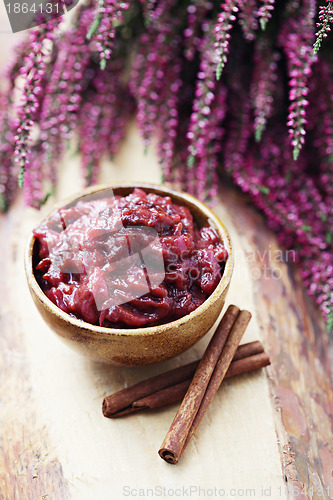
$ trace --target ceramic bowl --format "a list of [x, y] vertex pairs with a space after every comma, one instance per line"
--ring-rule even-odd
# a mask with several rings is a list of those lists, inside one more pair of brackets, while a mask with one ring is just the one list
[[61, 207], [74, 205], [77, 201], [88, 195], [94, 198], [101, 198], [107, 195], [107, 190], [111, 188], [115, 195], [125, 196], [132, 192], [135, 187], [164, 196], [170, 196], [174, 203], [188, 207], [199, 228], [209, 224], [215, 228], [229, 254], [223, 275], [217, 287], [209, 298], [193, 312], [177, 320], [163, 325], [129, 329], [119, 329], [96, 326], [72, 317], [58, 308], [44, 293], [36, 280], [33, 267], [36, 257], [36, 240], [32, 233], [27, 244], [25, 256], [25, 270], [30, 291], [35, 304], [41, 315], [50, 328], [68, 345], [80, 353], [96, 360], [122, 366], [138, 366], [159, 362], [173, 357], [185, 351], [206, 334], [216, 321], [223, 307], [233, 271], [233, 252], [230, 238], [225, 227], [209, 208], [192, 196], [163, 186], [136, 183], [128, 184], [101, 186], [92, 186], [53, 209], [52, 214]]

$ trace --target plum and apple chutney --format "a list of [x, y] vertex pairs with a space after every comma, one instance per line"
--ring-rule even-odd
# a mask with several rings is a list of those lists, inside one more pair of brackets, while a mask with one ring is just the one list
[[75, 205], [60, 209], [33, 231], [37, 241], [35, 274], [41, 288], [48, 298], [62, 310], [74, 317], [95, 325], [116, 328], [137, 328], [167, 323], [189, 314], [204, 302], [214, 291], [222, 277], [228, 253], [214, 229], [210, 226], [198, 228], [187, 206], [175, 205], [169, 196], [160, 196], [137, 188], [127, 196], [116, 196], [78, 201]]

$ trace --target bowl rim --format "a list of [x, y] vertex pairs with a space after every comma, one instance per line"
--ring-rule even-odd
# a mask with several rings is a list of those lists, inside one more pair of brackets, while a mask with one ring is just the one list
[[198, 208], [207, 217], [208, 221], [220, 229], [223, 237], [223, 243], [228, 252], [228, 257], [221, 280], [211, 295], [198, 307], [190, 313], [176, 320], [164, 324], [137, 328], [131, 328], [127, 329], [103, 327], [91, 324], [77, 318], [71, 316], [59, 308], [48, 298], [40, 287], [35, 277], [33, 268], [32, 257], [33, 248], [36, 239], [31, 230], [25, 250], [25, 271], [28, 284], [41, 303], [54, 315], [60, 317], [60, 319], [71, 324], [80, 330], [94, 334], [97, 336], [113, 335], [126, 337], [141, 336], [147, 336], [161, 334], [168, 330], [178, 327], [184, 323], [198, 316], [213, 304], [230, 284], [232, 274], [234, 265], [234, 256], [232, 244], [230, 236], [224, 225], [211, 209], [204, 203], [195, 197], [182, 191], [174, 189], [164, 185], [142, 182], [125, 183], [105, 184], [98, 184], [85, 188], [81, 191], [66, 198], [60, 202], [55, 204], [47, 215], [42, 220], [40, 224], [49, 219], [52, 214], [61, 208], [70, 205], [79, 201], [82, 197], [99, 192], [110, 189], [128, 188], [133, 189], [137, 188], [155, 190], [160, 191], [162, 196], [168, 196], [182, 198]]

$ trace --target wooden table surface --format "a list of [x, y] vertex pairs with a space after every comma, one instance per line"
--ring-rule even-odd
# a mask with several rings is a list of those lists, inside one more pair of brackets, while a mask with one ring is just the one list
[[[333, 498], [332, 388], [328, 350], [328, 339], [319, 313], [304, 293], [298, 274], [294, 268], [292, 254], [284, 254], [261, 217], [241, 195], [229, 187], [221, 187], [220, 201], [214, 209], [225, 223], [231, 234], [236, 255], [235, 269], [226, 305], [233, 303], [252, 312], [253, 316], [243, 342], [260, 339], [271, 356], [272, 365], [267, 369], [224, 382], [208, 412], [179, 463], [175, 467], [159, 459], [157, 451], [177, 410], [177, 404], [162, 410], [130, 416], [117, 420], [104, 419], [101, 412], [101, 403], [104, 396], [135, 382], [200, 357], [212, 333], [183, 354], [162, 364], [141, 368], [118, 368], [93, 362], [68, 349], [45, 325], [34, 306], [26, 284], [23, 266], [24, 245], [30, 232], [56, 200], [51, 200], [41, 213], [25, 207], [19, 198], [9, 213], [1, 217], [0, 227], [1, 241], [0, 277], [1, 284], [0, 411], [1, 433], [0, 474], [0, 499], [20, 499], [75, 500], [135, 498], [212, 497], [216, 498], [326, 499]], [[136, 181], [160, 182], [160, 172], [152, 149], [146, 155], [133, 124], [116, 160], [103, 165], [101, 182]], [[57, 201], [82, 188], [78, 159], [71, 151], [63, 164]]]

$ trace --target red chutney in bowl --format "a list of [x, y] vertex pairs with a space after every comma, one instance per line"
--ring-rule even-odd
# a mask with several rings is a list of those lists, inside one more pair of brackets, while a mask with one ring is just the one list
[[164, 324], [187, 315], [201, 305], [213, 292], [221, 279], [228, 254], [214, 229], [209, 226], [198, 229], [188, 208], [173, 203], [169, 196], [161, 196], [137, 188], [127, 196], [111, 196], [100, 199], [80, 200], [73, 206], [62, 208], [33, 231], [37, 242], [37, 260], [34, 267], [36, 279], [47, 297], [63, 311], [88, 323], [113, 328], [133, 328]]

